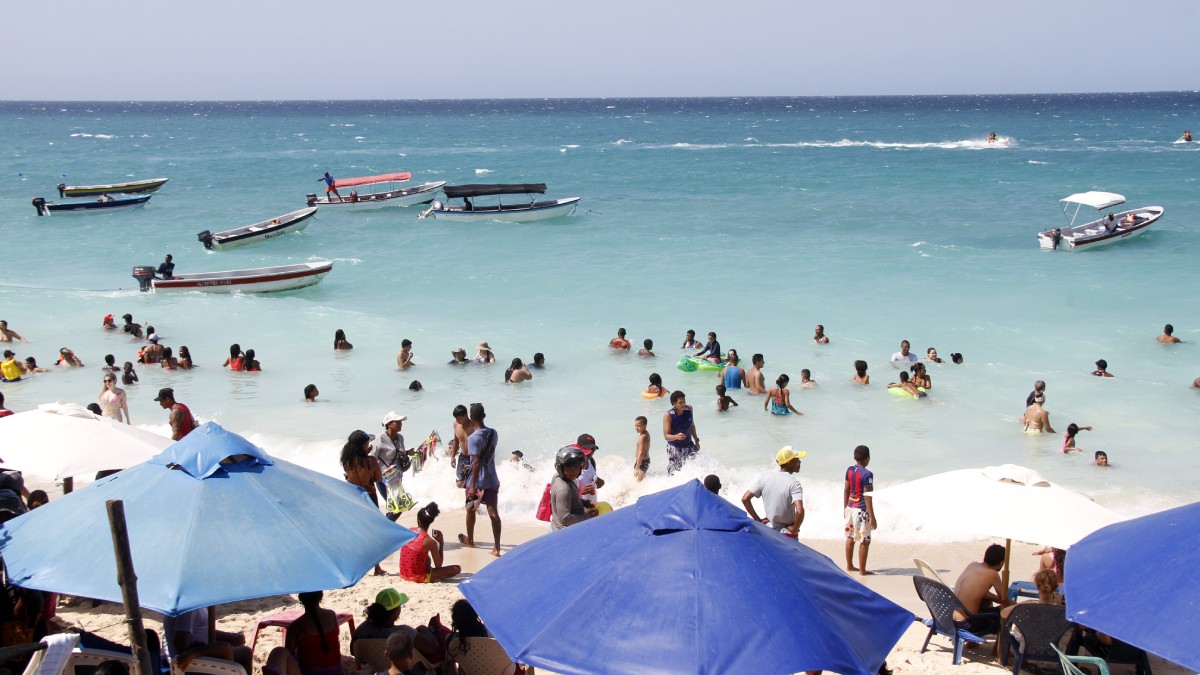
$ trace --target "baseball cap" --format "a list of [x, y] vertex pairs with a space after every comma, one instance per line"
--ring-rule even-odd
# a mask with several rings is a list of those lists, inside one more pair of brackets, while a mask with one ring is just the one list
[[797, 451], [792, 448], [792, 446], [786, 446], [777, 452], [776, 459], [777, 464], [781, 466], [786, 464], [795, 459], [800, 459], [806, 457], [807, 453], [804, 451]]
[[174, 393], [173, 388], [162, 388], [154, 400], [157, 401], [161, 401], [165, 398], [169, 397], [173, 399], [174, 397]]
[[585, 433], [579, 436], [575, 444], [589, 452], [599, 449], [593, 436]]
[[385, 426], [391, 422], [396, 421], [402, 422], [407, 420], [407, 416], [399, 414], [399, 412], [391, 411], [385, 415], [382, 421], [382, 425]]
[[349, 434], [348, 441], [351, 445], [360, 446], [366, 442], [372, 441], [376, 438], [374, 434], [370, 434], [361, 430], [357, 430]]
[[408, 599], [407, 595], [399, 592], [393, 588], [387, 588], [382, 590], [376, 595], [375, 602], [379, 604], [389, 611], [393, 610], [407, 603]]

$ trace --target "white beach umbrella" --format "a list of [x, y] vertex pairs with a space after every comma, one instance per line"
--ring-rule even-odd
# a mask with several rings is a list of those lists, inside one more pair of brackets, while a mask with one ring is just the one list
[[[1118, 514], [1097, 504], [1087, 496], [1047, 480], [1032, 469], [1009, 464], [978, 469], [954, 470], [871, 492], [878, 508], [892, 510], [919, 529], [944, 533], [1004, 538], [1008, 549], [1012, 540], [1066, 549], [1094, 531], [1123, 519]], [[1008, 560], [1006, 552], [1005, 579], [1007, 585]]]
[[59, 402], [40, 405], [38, 409], [14, 414], [0, 420], [0, 459], [7, 468], [19, 470], [24, 474], [57, 481], [79, 475], [88, 475], [104, 470], [127, 468], [148, 460], [174, 442], [169, 438], [100, 416], [95, 415], [79, 404]]

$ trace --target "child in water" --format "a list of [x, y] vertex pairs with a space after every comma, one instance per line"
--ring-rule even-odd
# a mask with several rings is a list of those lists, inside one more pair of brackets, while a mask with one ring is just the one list
[[726, 388], [724, 384], [718, 384], [716, 387], [717, 399], [716, 403], [718, 412], [726, 412], [732, 407], [737, 407], [738, 405], [736, 401], [731, 397], [726, 395]]

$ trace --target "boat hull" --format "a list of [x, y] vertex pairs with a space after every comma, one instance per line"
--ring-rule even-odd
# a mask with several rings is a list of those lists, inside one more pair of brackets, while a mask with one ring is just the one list
[[183, 292], [230, 293], [234, 292], [260, 293], [292, 290], [318, 284], [332, 270], [333, 262], [323, 262], [220, 272], [179, 275], [170, 280], [154, 279], [151, 284], [155, 293], [172, 292]]
[[571, 215], [577, 207], [580, 197], [570, 197], [561, 199], [536, 203], [532, 205], [519, 205], [498, 207], [479, 207], [469, 212], [457, 207], [453, 208], [447, 207], [426, 212], [425, 217], [452, 222], [479, 222], [494, 221], [512, 223], [532, 222]]
[[336, 198], [331, 201], [326, 197], [317, 198], [308, 200], [309, 205], [343, 210], [364, 211], [395, 207], [405, 207], [429, 203], [433, 201], [437, 192], [445, 185], [445, 181], [425, 183], [420, 185], [402, 189], [385, 191], [368, 194], [360, 194], [357, 201], [351, 201], [347, 191], [339, 202]]
[[78, 186], [68, 186], [64, 185], [60, 187], [60, 197], [94, 197], [106, 194], [143, 194], [155, 192], [167, 182], [170, 178], [159, 178], [113, 184]]
[[[1119, 222], [1127, 213], [1135, 213], [1139, 219], [1133, 226], [1121, 224], [1112, 232], [1107, 232], [1103, 219], [1070, 228], [1062, 228], [1061, 238], [1056, 250], [1065, 250], [1075, 252], [1101, 248], [1136, 237], [1148, 231], [1150, 227], [1162, 217], [1164, 208], [1156, 206], [1150, 206], [1123, 212], [1113, 217]], [[1053, 230], [1038, 233], [1039, 246], [1044, 249], [1055, 249]]]
[[46, 203], [40, 207], [35, 206], [38, 210], [39, 215], [79, 213], [90, 213], [105, 212], [142, 206], [148, 202], [153, 195], [147, 195], [138, 197], [115, 199], [108, 201], [93, 201], [66, 203]]
[[[215, 250], [225, 250], [262, 242], [289, 233], [301, 231], [307, 227], [309, 219], [315, 215], [318, 209], [313, 206], [276, 217], [279, 223], [274, 224], [269, 220], [245, 227], [211, 234], [211, 242], [205, 246]], [[203, 243], [205, 233], [200, 233], [199, 238]]]

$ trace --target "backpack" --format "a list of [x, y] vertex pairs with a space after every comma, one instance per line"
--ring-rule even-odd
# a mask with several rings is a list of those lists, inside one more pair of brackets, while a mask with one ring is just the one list
[[535, 515], [535, 519], [545, 522], [550, 522], [552, 517], [551, 496], [551, 483], [547, 483], [544, 490], [541, 500], [536, 510]]

